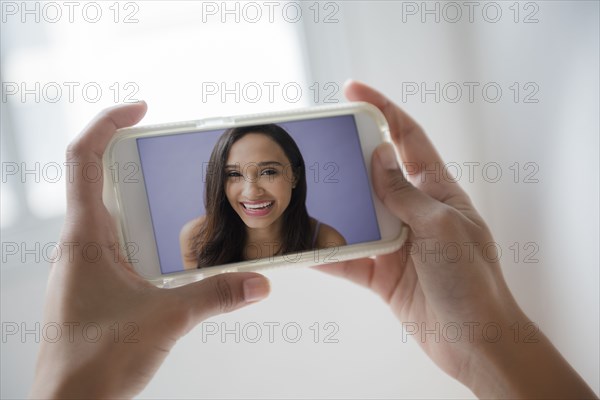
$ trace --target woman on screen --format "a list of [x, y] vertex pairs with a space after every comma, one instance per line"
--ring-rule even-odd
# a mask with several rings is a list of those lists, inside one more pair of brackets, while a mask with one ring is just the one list
[[199, 268], [320, 248], [345, 245], [345, 238], [332, 227], [308, 216], [305, 203], [307, 192], [304, 160], [293, 138], [280, 126], [273, 124], [228, 129], [219, 139], [212, 152], [207, 171], [204, 196], [206, 214], [187, 223], [180, 232], [180, 242], [183, 261], [185, 269]]

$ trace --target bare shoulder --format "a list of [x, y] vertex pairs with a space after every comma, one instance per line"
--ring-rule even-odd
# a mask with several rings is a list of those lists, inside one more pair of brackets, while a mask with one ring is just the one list
[[199, 217], [189, 221], [183, 226], [180, 232], [180, 239], [191, 239], [193, 235], [197, 230], [198, 227], [205, 221], [206, 217], [205, 215]]
[[203, 215], [188, 222], [183, 226], [180, 232], [179, 237], [182, 260], [183, 260], [183, 265], [185, 269], [191, 269], [196, 268], [196, 260], [190, 258], [190, 254], [194, 253], [193, 252], [192, 245], [192, 240], [194, 235], [198, 230], [201, 224], [205, 221], [206, 217]]
[[322, 248], [337, 246], [342, 246], [347, 244], [345, 239], [336, 229], [329, 225], [321, 222], [319, 229], [317, 240], [317, 247]]

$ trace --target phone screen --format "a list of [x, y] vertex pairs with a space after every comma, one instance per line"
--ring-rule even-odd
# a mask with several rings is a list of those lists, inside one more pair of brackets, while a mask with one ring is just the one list
[[[161, 270], [164, 274], [281, 254], [292, 253], [314, 248], [370, 242], [381, 239], [356, 123], [353, 115], [346, 115], [228, 129], [182, 133], [136, 139], [140, 158]], [[272, 238], [267, 244], [255, 241], [266, 237]]]

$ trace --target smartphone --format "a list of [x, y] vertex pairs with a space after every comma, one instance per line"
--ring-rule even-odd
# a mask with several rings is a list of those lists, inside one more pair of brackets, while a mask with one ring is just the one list
[[116, 223], [121, 249], [138, 273], [159, 287], [175, 287], [223, 272], [246, 271], [325, 264], [391, 252], [400, 248], [407, 234], [406, 226], [386, 209], [374, 192], [371, 180], [371, 159], [374, 149], [389, 137], [389, 127], [382, 113], [370, 103], [356, 102], [329, 106], [321, 106], [291, 111], [207, 119], [149, 126], [119, 129], [104, 153], [104, 201]]

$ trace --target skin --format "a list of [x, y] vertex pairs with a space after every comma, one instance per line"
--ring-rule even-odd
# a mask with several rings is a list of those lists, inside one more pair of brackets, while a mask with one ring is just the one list
[[[68, 146], [66, 160], [75, 163], [72, 177], [67, 186], [67, 212], [59, 243], [62, 249], [68, 248], [67, 243], [80, 243], [70, 255], [64, 250], [51, 266], [45, 303], [44, 324], [58, 324], [65, 333], [68, 326], [74, 326], [72, 338], [66, 333], [55, 343], [41, 341], [31, 398], [111, 398], [134, 397], [147, 385], [175, 343], [201, 321], [216, 315], [237, 309], [266, 297], [269, 292], [269, 282], [264, 276], [254, 273], [234, 273], [222, 275], [174, 289], [159, 289], [138, 275], [115, 248], [116, 230], [111, 218], [102, 201], [102, 180], [85, 179], [84, 167], [90, 163], [101, 165], [103, 152], [116, 129], [136, 124], [146, 112], [146, 103], [139, 103], [105, 110]], [[87, 243], [93, 243], [102, 250], [97, 260], [96, 254], [88, 255], [80, 249]], [[100, 328], [101, 336], [97, 342], [88, 339], [95, 337], [96, 328], [84, 334], [82, 327], [90, 323]]]
[[[229, 152], [225, 167], [226, 175], [225, 194], [231, 206], [246, 225], [249, 241], [256, 241], [262, 238], [278, 237], [282, 227], [281, 216], [289, 205], [295, 181], [291, 168], [287, 167], [290, 163], [281, 147], [267, 136], [260, 134], [250, 134], [244, 136], [233, 144]], [[249, 201], [270, 201], [274, 202], [268, 215], [261, 217], [248, 216], [244, 211], [242, 203]]]
[[[531, 321], [516, 303], [503, 277], [499, 263], [490, 261], [493, 257], [483, 255], [479, 246], [472, 256], [463, 255], [456, 262], [454, 255], [422, 253], [421, 249], [434, 250], [437, 243], [442, 250], [446, 243], [478, 243], [482, 245], [494, 241], [491, 233], [466, 194], [457, 183], [446, 179], [436, 180], [434, 175], [424, 173], [444, 164], [440, 156], [420, 126], [382, 94], [359, 82], [348, 82], [345, 88], [346, 97], [352, 101], [366, 101], [380, 108], [389, 123], [393, 145], [385, 143], [377, 148], [372, 159], [372, 174], [375, 191], [387, 208], [410, 226], [408, 242], [397, 253], [317, 267], [323, 271], [346, 278], [374, 291], [387, 303], [400, 321], [432, 329], [437, 325], [456, 324], [462, 327], [479, 322], [472, 341], [466, 329], [459, 341], [435, 340], [434, 336], [414, 336], [427, 355], [444, 371], [470, 388], [480, 398], [597, 398], [594, 393], [541, 331], [535, 334], [536, 342], [526, 342], [522, 331], [521, 339], [515, 342], [511, 329], [516, 322], [522, 328]], [[505, 334], [496, 342], [487, 339], [480, 327], [490, 322], [497, 323]], [[395, 150], [404, 162], [420, 166], [405, 176], [399, 168]]]
[[[259, 133], [249, 133], [234, 143], [231, 148], [226, 163], [226, 177], [225, 192], [230, 205], [246, 225], [247, 239], [244, 252], [246, 260], [271, 256], [277, 253], [278, 247], [271, 244], [280, 242], [280, 232], [282, 232], [282, 216], [289, 205], [295, 181], [289, 161], [281, 147], [267, 136]], [[180, 234], [180, 243], [185, 269], [193, 269], [197, 267], [195, 260], [185, 256], [191, 253], [191, 239], [206, 217], [202, 216], [185, 224]], [[329, 225], [321, 224], [316, 243], [317, 248], [346, 245], [345, 240], [342, 235]], [[269, 214], [259, 217], [247, 215], [242, 204], [254, 201], [273, 201]], [[311, 218], [313, 228], [317, 221]]]
[[[394, 146], [404, 161], [422, 166], [423, 170], [414, 170], [406, 177], [401, 173], [391, 144], [385, 144], [377, 148], [372, 159], [373, 181], [377, 194], [391, 211], [410, 226], [409, 242], [399, 251], [387, 255], [318, 267], [324, 271], [341, 276], [367, 287], [382, 297], [400, 321], [433, 324], [495, 321], [506, 332], [515, 321], [524, 324], [529, 320], [515, 301], [504, 280], [499, 265], [475, 252], [473, 256], [453, 263], [414, 251], [414, 246], [450, 242], [488, 242], [494, 239], [467, 196], [456, 183], [434, 181], [424, 171], [442, 160], [421, 128], [399, 108], [379, 93], [363, 84], [352, 82], [346, 86], [346, 96], [351, 100], [367, 101], [381, 109], [389, 123]], [[146, 385], [175, 341], [198, 321], [225, 310], [245, 304], [235, 300], [242, 298], [241, 282], [251, 274], [228, 274], [215, 278], [227, 280], [233, 301], [219, 302], [218, 280], [206, 280], [175, 290], [162, 291], [149, 286], [125, 264], [113, 262], [111, 258], [93, 266], [81, 259], [70, 262], [60, 261], [52, 267], [45, 313], [46, 321], [137, 321], [146, 334], [138, 347], [107, 343], [97, 347], [82, 343], [41, 344], [32, 397], [133, 397]], [[535, 343], [515, 342], [507, 334], [494, 343], [482, 339], [450, 341], [428, 341], [415, 337], [427, 355], [444, 371], [467, 386], [480, 398], [598, 398], [542, 333], [538, 331]], [[90, 240], [112, 242], [114, 231], [100, 198], [101, 185], [78, 181], [68, 189], [68, 214], [61, 240]], [[134, 124], [140, 120], [146, 105], [135, 105], [111, 112], [111, 118], [103, 117], [88, 129], [97, 134], [84, 135], [68, 154], [68, 160], [89, 160], [97, 162], [115, 128]]]

